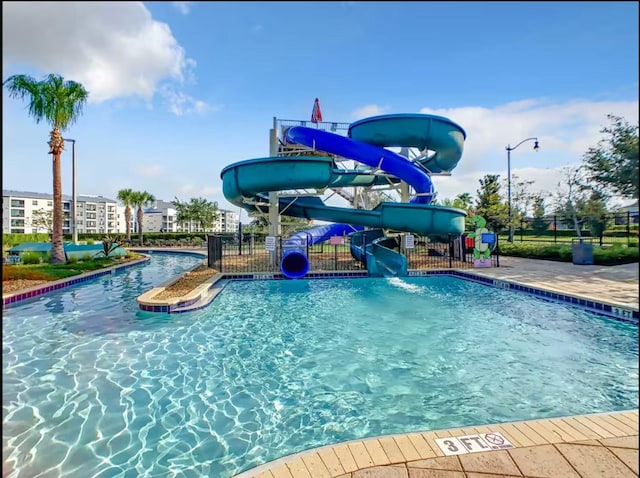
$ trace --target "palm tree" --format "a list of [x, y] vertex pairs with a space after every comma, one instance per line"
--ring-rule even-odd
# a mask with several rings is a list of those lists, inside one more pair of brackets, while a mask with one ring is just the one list
[[63, 242], [63, 221], [61, 167], [61, 155], [64, 149], [64, 139], [61, 133], [76, 121], [82, 113], [89, 94], [81, 84], [73, 81], [65, 81], [62, 76], [55, 74], [50, 74], [40, 81], [28, 75], [12, 75], [2, 85], [7, 87], [10, 98], [28, 99], [28, 113], [38, 123], [44, 119], [51, 127], [49, 146], [49, 154], [53, 155], [53, 215], [51, 263], [66, 263]]
[[131, 208], [134, 191], [131, 189], [123, 189], [118, 191], [117, 195], [117, 199], [121, 201], [125, 207], [126, 236], [127, 241], [131, 241], [131, 226], [132, 212]]
[[146, 191], [140, 192], [135, 190], [132, 194], [131, 202], [134, 207], [137, 208], [137, 218], [139, 238], [139, 243], [141, 247], [143, 244], [143, 219], [144, 215], [143, 208], [151, 205], [156, 200], [154, 196]]

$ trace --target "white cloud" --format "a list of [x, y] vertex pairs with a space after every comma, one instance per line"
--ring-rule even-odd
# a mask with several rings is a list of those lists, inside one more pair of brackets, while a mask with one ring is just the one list
[[181, 13], [181, 14], [186, 15], [190, 13], [191, 6], [196, 2], [188, 1], [174, 1], [170, 3]]
[[90, 93], [88, 101], [96, 103], [120, 97], [139, 97], [150, 103], [155, 94], [167, 91], [161, 87], [170, 83], [176, 88], [192, 81], [196, 62], [186, 56], [184, 48], [178, 43], [167, 24], [154, 20], [142, 2], [4, 2], [3, 7], [3, 62], [31, 66], [44, 72], [57, 71], [65, 77], [82, 83]]
[[159, 165], [155, 164], [136, 164], [131, 167], [132, 171], [142, 176], [150, 178], [151, 177], [157, 177], [161, 174], [161, 169]]
[[390, 110], [390, 106], [381, 106], [374, 104], [369, 104], [357, 109], [351, 113], [354, 120], [365, 118], [367, 117], [380, 115], [385, 113]]
[[202, 114], [208, 112], [214, 112], [219, 111], [223, 107], [208, 104], [200, 100], [198, 100], [182, 92], [173, 90], [174, 89], [166, 88], [162, 90], [163, 92], [163, 96], [169, 110], [177, 116], [181, 116], [196, 113]]

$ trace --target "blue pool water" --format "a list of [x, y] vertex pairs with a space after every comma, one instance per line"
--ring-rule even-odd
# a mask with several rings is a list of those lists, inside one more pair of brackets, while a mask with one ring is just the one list
[[194, 265], [198, 259], [155, 254], [151, 263], [5, 310], [3, 345], [3, 457], [13, 476], [35, 476], [48, 470], [66, 477], [211, 476], [227, 477], [266, 461], [311, 447], [375, 435], [515, 420], [638, 408], [638, 326], [590, 315], [581, 310], [449, 277], [231, 282], [209, 308], [171, 316], [138, 312], [135, 297], [174, 273]]

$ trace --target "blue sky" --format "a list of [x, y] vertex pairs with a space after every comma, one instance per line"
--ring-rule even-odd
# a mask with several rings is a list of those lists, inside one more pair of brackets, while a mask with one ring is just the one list
[[[233, 208], [221, 194], [220, 169], [233, 162], [268, 155], [268, 131], [274, 118], [309, 120], [314, 98], [319, 97], [325, 121], [350, 121], [375, 114], [425, 112], [449, 117], [468, 131], [465, 154], [451, 177], [434, 179], [440, 198], [467, 192], [475, 194], [479, 178], [488, 173], [506, 175], [506, 147], [532, 135], [541, 138], [538, 154], [523, 146], [511, 155], [515, 175], [535, 181], [534, 189], [554, 190], [563, 166], [577, 163], [588, 147], [597, 143], [608, 112], [638, 122], [638, 2], [177, 2], [112, 2], [52, 3], [3, 2], [3, 79], [18, 72], [40, 77], [52, 71], [84, 84], [90, 90], [90, 100], [81, 119], [64, 135], [77, 139], [77, 192], [114, 197], [121, 188], [145, 189], [163, 200], [201, 196], [218, 201], [221, 207]], [[50, 193], [52, 187], [47, 125], [33, 123], [20, 100], [9, 99], [3, 89], [3, 188]], [[70, 150], [64, 156], [63, 191], [71, 193]]]

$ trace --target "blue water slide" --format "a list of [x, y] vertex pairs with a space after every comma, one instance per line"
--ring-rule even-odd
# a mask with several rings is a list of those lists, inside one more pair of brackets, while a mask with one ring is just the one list
[[288, 129], [285, 134], [285, 140], [292, 144], [299, 144], [322, 151], [332, 153], [347, 158], [355, 160], [374, 168], [378, 168], [410, 184], [415, 190], [417, 194], [410, 202], [420, 204], [430, 204], [435, 194], [435, 190], [429, 174], [423, 169], [409, 161], [404, 157], [387, 149], [358, 141], [329, 132], [301, 126], [296, 126]]
[[282, 259], [280, 265], [281, 270], [286, 277], [292, 279], [296, 279], [304, 277], [307, 273], [309, 269], [309, 263], [306, 252], [306, 248], [328, 240], [333, 236], [344, 236], [365, 229], [361, 226], [344, 224], [329, 224], [318, 226], [295, 234], [288, 238], [283, 245]]
[[[358, 161], [370, 167], [379, 169], [407, 182], [415, 189], [417, 195], [409, 201], [416, 204], [428, 204], [432, 201], [435, 191], [431, 178], [426, 171], [400, 155], [382, 147], [372, 145], [331, 133], [307, 127], [298, 126], [289, 128], [285, 134], [285, 142], [302, 145]], [[369, 272], [373, 275], [406, 275], [408, 267], [406, 257], [392, 249], [393, 240], [389, 240], [381, 232], [374, 237], [369, 233], [359, 233], [354, 236], [355, 242], [350, 247], [353, 257], [365, 263]], [[301, 249], [296, 249], [296, 253], [291, 259], [291, 265], [298, 267], [299, 274], [292, 267], [285, 272], [289, 264], [284, 266], [284, 258], [280, 268], [285, 275], [292, 274], [304, 276], [301, 271], [309, 269], [308, 260]]]

